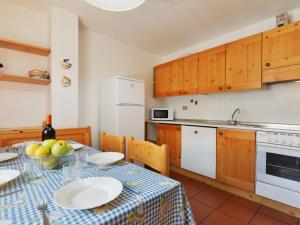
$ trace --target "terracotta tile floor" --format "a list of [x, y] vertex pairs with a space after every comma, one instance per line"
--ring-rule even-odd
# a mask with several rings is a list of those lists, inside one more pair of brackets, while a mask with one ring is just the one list
[[262, 205], [237, 196], [210, 186], [200, 182], [172, 172], [169, 176], [179, 181], [183, 184], [190, 201], [194, 216], [198, 225], [204, 225], [300, 225], [300, 220], [289, 215], [280, 212]]

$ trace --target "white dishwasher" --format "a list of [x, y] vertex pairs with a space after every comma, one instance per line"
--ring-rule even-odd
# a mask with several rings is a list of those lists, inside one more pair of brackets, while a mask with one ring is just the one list
[[182, 126], [182, 152], [181, 167], [184, 169], [215, 179], [216, 177], [216, 128], [205, 127], [189, 126]]

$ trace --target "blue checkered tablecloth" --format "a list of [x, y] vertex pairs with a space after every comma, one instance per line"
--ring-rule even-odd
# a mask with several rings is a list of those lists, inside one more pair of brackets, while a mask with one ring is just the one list
[[[80, 224], [84, 225], [105, 224], [109, 225], [118, 224], [146, 224], [153, 225], [157, 224], [182, 225], [194, 225], [195, 223], [192, 212], [182, 185], [178, 182], [169, 178], [143, 168], [137, 165], [123, 162], [114, 165], [108, 169], [104, 169], [90, 164], [82, 171], [82, 178], [98, 176], [114, 177], [126, 185], [119, 197], [113, 201], [103, 206], [94, 209], [86, 210], [72, 210], [64, 209], [57, 205], [53, 200], [53, 193], [58, 189], [62, 187], [62, 170], [43, 171], [41, 178], [33, 182], [26, 183], [22, 175], [7, 186], [0, 187], [0, 196], [11, 191], [21, 189], [23, 190], [11, 195], [0, 198], [0, 224], [42, 224], [42, 218], [41, 214], [36, 208], [36, 199], [45, 199], [48, 203], [47, 211], [52, 225], [63, 225]], [[18, 159], [1, 164], [0, 169], [17, 169], [22, 170], [22, 165], [26, 159], [25, 157], [18, 157]], [[89, 148], [84, 149], [90, 154], [94, 154], [99, 151]]]

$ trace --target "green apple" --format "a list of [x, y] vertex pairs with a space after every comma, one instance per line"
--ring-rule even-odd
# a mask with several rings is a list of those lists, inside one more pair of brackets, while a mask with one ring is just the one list
[[53, 155], [56, 157], [62, 157], [64, 156], [70, 151], [68, 147], [68, 143], [66, 141], [60, 140], [58, 141], [52, 146], [51, 153]]
[[40, 149], [40, 145], [36, 144], [29, 144], [26, 148], [25, 150], [27, 155], [30, 156], [34, 156], [35, 154], [35, 152], [39, 147]]
[[49, 148], [42, 146], [40, 146], [35, 152], [34, 157], [39, 158], [43, 158], [47, 157], [50, 153], [50, 152]]
[[43, 141], [42, 146], [47, 147], [49, 149], [51, 149], [53, 145], [58, 141], [54, 139], [48, 139]]
[[43, 160], [42, 164], [43, 168], [45, 168], [49, 170], [54, 169], [58, 164], [58, 159], [54, 158], [51, 159]]
[[73, 147], [69, 144], [67, 144], [67, 147], [69, 151], [73, 150]]

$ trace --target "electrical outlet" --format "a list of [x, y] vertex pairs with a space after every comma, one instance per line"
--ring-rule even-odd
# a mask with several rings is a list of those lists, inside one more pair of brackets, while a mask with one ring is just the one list
[[182, 106], [182, 110], [188, 110], [188, 106]]

